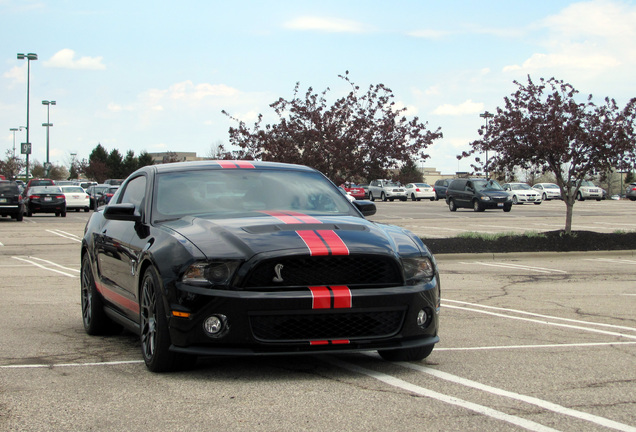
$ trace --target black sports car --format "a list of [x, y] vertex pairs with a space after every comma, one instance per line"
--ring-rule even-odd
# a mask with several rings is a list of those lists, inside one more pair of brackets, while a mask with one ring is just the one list
[[332, 182], [317, 171], [304, 166], [250, 161], [208, 161], [153, 165], [139, 169], [126, 180], [107, 205], [93, 214], [87, 224], [81, 250], [81, 301], [84, 327], [89, 334], [103, 334], [125, 328], [140, 334], [143, 359], [151, 371], [168, 371], [193, 363], [198, 355], [249, 355], [342, 352], [376, 350], [386, 359], [412, 361], [427, 357], [437, 342], [440, 287], [438, 268], [432, 255], [419, 238], [402, 228], [370, 222], [363, 216], [375, 214], [375, 205], [368, 201], [349, 202]]

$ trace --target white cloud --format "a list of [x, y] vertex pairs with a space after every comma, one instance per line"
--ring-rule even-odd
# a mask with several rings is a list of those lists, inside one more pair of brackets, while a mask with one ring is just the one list
[[432, 113], [436, 115], [449, 116], [458, 116], [462, 115], [475, 114], [481, 112], [484, 108], [484, 103], [476, 103], [470, 99], [458, 105], [444, 104], [437, 107]]
[[3, 77], [11, 80], [15, 83], [26, 83], [27, 67], [26, 61], [25, 64], [21, 66], [16, 66], [12, 68], [8, 71], [3, 74]]
[[95, 70], [102, 70], [107, 68], [102, 62], [103, 57], [81, 57], [78, 59], [75, 58], [75, 52], [70, 49], [62, 49], [53, 55], [50, 60], [43, 62], [45, 66], [56, 68], [72, 69]]
[[576, 3], [567, 7], [557, 14], [549, 17], [539, 23], [539, 27], [547, 29], [549, 33], [543, 43], [545, 48], [543, 52], [535, 53], [522, 63], [510, 65], [503, 68], [504, 72], [522, 71], [527, 73], [544, 70], [548, 70], [553, 74], [567, 70], [597, 74], [624, 66], [636, 65], [636, 7], [608, 0], [592, 0], [594, 1]]
[[365, 31], [365, 26], [362, 24], [354, 21], [336, 18], [315, 17], [311, 16], [305, 16], [303, 17], [299, 17], [284, 23], [284, 27], [293, 30], [313, 30], [331, 33], [361, 33]]

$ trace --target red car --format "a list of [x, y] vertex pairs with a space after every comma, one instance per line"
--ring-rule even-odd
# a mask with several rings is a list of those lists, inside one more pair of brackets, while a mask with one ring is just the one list
[[358, 185], [352, 184], [343, 184], [342, 186], [346, 192], [349, 192], [355, 199], [359, 199], [361, 200], [365, 199], [365, 192], [364, 188]]

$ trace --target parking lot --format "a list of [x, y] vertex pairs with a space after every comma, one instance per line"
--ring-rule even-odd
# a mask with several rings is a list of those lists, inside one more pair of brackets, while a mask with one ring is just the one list
[[[21, 223], [0, 219], [0, 328], [0, 431], [76, 430], [188, 430], [309, 430], [314, 431], [437, 430], [636, 431], [636, 252], [551, 254], [516, 254], [508, 256], [439, 257], [442, 284], [441, 341], [427, 360], [410, 364], [383, 362], [376, 353], [335, 356], [302, 356], [202, 359], [193, 371], [159, 375], [146, 371], [135, 336], [128, 333], [106, 337], [90, 337], [83, 331], [80, 306], [79, 248], [87, 213], [69, 213], [65, 219], [39, 214]], [[465, 230], [476, 231], [561, 229], [565, 221], [563, 202], [516, 206], [510, 213], [461, 211], [451, 214], [442, 202], [377, 203], [379, 213], [370, 219], [403, 225], [423, 236], [448, 236]], [[575, 205], [575, 228], [607, 232], [636, 229], [633, 216], [636, 203], [625, 201], [582, 202]]]

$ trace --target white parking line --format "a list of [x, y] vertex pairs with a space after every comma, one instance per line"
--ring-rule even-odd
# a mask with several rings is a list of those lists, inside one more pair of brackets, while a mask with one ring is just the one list
[[636, 328], [632, 327], [612, 325], [612, 324], [599, 323], [552, 316], [531, 312], [514, 309], [483, 305], [468, 302], [446, 299], [442, 301], [453, 303], [460, 304], [487, 309], [495, 310], [542, 318], [570, 322], [587, 325], [604, 327], [636, 332]]
[[57, 235], [61, 237], [81, 243], [81, 239], [77, 236], [73, 234], [69, 233], [59, 230], [45, 230], [48, 232]]
[[483, 415], [510, 423], [516, 426], [524, 428], [533, 431], [556, 431], [554, 429], [526, 419], [495, 410], [491, 408], [427, 389], [410, 383], [390, 375], [368, 369], [346, 362], [333, 358], [328, 358], [327, 361], [332, 364], [347, 370], [368, 376], [392, 386], [420, 395], [469, 410], [477, 413]]
[[503, 350], [526, 349], [542, 349], [546, 348], [550, 349], [557, 348], [573, 348], [582, 347], [605, 346], [635, 345], [636, 341], [632, 342], [607, 342], [593, 343], [549, 344], [532, 344], [526, 345], [492, 346], [462, 347], [449, 348], [439, 347], [435, 347], [435, 352], [444, 351], [469, 351], [492, 350]]
[[524, 402], [558, 414], [565, 415], [600, 425], [601, 426], [621, 431], [630, 432], [636, 432], [636, 427], [624, 424], [602, 417], [569, 408], [547, 401], [530, 396], [519, 394], [477, 382], [448, 373], [427, 367], [415, 363], [397, 362], [401, 366], [413, 370], [428, 374], [441, 379], [485, 392], [496, 395]]
[[442, 304], [442, 307], [447, 308], [462, 310], [510, 319], [525, 321], [546, 325], [560, 327], [608, 335], [618, 337], [632, 339], [636, 339], [636, 335], [630, 335], [622, 333], [612, 332], [598, 329], [588, 328], [580, 326], [571, 325], [539, 320], [508, 315], [472, 308], [448, 305]]
[[632, 264], [636, 263], [636, 260], [617, 259], [601, 258], [595, 258], [593, 259], [583, 259], [586, 261], [608, 262], [619, 263], [625, 263]]
[[53, 262], [34, 257], [30, 257], [23, 258], [25, 257], [12, 256], [12, 258], [21, 261], [25, 262], [43, 269], [58, 273], [68, 277], [75, 278], [78, 276], [71, 274], [52, 268], [46, 266], [33, 261], [35, 260], [44, 262], [50, 266], [58, 267], [66, 270], [75, 272], [79, 273], [80, 271], [78, 270], [62, 266]]
[[469, 265], [469, 264], [486, 266], [493, 267], [499, 267], [511, 269], [520, 269], [542, 273], [560, 273], [567, 274], [568, 272], [563, 270], [544, 268], [540, 267], [526, 266], [516, 264], [506, 263], [497, 263], [499, 264], [488, 263], [477, 261], [472, 262], [459, 262], [459, 264]]

